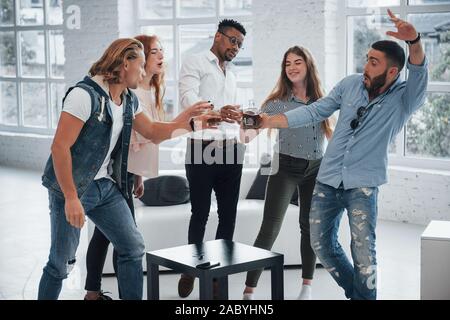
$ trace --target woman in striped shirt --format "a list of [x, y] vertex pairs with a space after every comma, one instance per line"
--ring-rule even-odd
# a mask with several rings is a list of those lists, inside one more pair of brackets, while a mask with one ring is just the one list
[[[330, 120], [300, 128], [288, 129], [280, 129], [275, 147], [270, 176], [267, 183], [263, 219], [261, 228], [253, 246], [270, 250], [278, 235], [288, 206], [295, 191], [298, 190], [300, 209], [300, 218], [301, 242], [300, 246], [303, 284], [298, 299], [311, 299], [311, 285], [315, 268], [316, 258], [310, 243], [309, 224], [309, 213], [315, 181], [324, 152], [325, 146], [325, 138], [330, 139], [332, 132]], [[277, 85], [263, 104], [262, 111], [270, 115], [286, 112], [296, 108], [300, 108], [317, 100], [323, 96], [317, 69], [314, 61], [308, 50], [302, 47], [295, 46], [288, 49], [284, 55], [281, 67], [281, 73]], [[244, 300], [251, 300], [262, 270], [249, 271], [245, 283]]]

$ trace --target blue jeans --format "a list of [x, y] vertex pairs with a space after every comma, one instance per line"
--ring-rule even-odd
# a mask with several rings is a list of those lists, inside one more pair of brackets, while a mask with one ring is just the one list
[[[377, 199], [378, 187], [360, 188], [345, 190], [341, 187], [337, 189], [316, 181], [310, 216], [311, 245], [322, 264], [335, 280], [345, 291], [346, 297], [350, 299], [376, 299], [376, 258], [375, 243], [376, 237], [375, 233], [377, 214]], [[353, 266], [350, 262], [337, 239], [339, 225], [344, 209], [347, 209], [351, 234], [351, 250]]]
[[[80, 200], [84, 208], [86, 214], [111, 242], [118, 254], [118, 283], [123, 299], [142, 299], [143, 279], [142, 259], [144, 252], [144, 241], [136, 226], [125, 199], [115, 184], [109, 179], [103, 178], [92, 182]], [[64, 200], [49, 192], [51, 227], [51, 245], [49, 259], [43, 271], [39, 286], [38, 299], [50, 300], [57, 299], [62, 287], [62, 281], [68, 276], [68, 267], [75, 262], [75, 253], [79, 243], [80, 229], [71, 226], [66, 220], [64, 208]]]

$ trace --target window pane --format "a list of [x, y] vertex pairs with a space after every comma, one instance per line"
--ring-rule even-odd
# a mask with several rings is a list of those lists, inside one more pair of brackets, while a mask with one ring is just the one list
[[63, 30], [53, 30], [48, 34], [50, 35], [49, 39], [50, 59], [50, 68], [52, 77], [62, 78], [64, 75], [64, 65], [65, 61], [64, 48]]
[[408, 16], [409, 21], [416, 27], [417, 31], [421, 32], [421, 40], [425, 50], [429, 63], [429, 71], [430, 81], [450, 81], [450, 69], [449, 65], [450, 51], [450, 34], [449, 30], [450, 22], [450, 12], [445, 13], [413, 14]]
[[24, 76], [45, 77], [45, 54], [44, 35], [44, 31], [25, 31], [20, 33], [21, 48], [22, 68], [22, 75]]
[[222, 6], [223, 10], [222, 14], [227, 15], [233, 16], [246, 15], [251, 15], [252, 13], [252, 0], [221, 0], [222, 2]]
[[175, 108], [175, 90], [174, 86], [167, 86], [163, 100], [165, 113], [165, 121], [169, 121], [173, 119], [178, 113], [178, 112]]
[[2, 26], [6, 26], [13, 25], [14, 23], [14, 1], [12, 0], [3, 0], [1, 1], [0, 2], [0, 25]]
[[410, 0], [407, 2], [411, 5], [421, 5], [438, 4], [446, 4], [450, 3], [450, 1], [448, 0]]
[[47, 127], [47, 114], [46, 91], [46, 87], [45, 83], [22, 83], [22, 104], [24, 123], [25, 126], [42, 127]]
[[244, 109], [250, 106], [254, 101], [254, 99], [253, 88], [249, 87], [251, 88], [237, 88], [237, 104], [241, 105], [241, 108]]
[[216, 30], [216, 25], [212, 24], [207, 24], [203, 25], [186, 25], [180, 26], [180, 52], [181, 60], [182, 62], [185, 56], [209, 50], [211, 48]]
[[51, 93], [51, 98], [52, 120], [52, 127], [56, 129], [57, 125], [62, 107], [62, 100], [64, 96], [65, 92], [65, 84], [57, 83], [51, 83], [50, 87]]
[[0, 32], [0, 76], [16, 76], [16, 49], [15, 42], [16, 44], [14, 32]]
[[400, 0], [347, 0], [347, 6], [350, 7], [371, 7], [388, 6], [400, 5]]
[[450, 93], [428, 93], [425, 105], [415, 113], [413, 117], [409, 121], [407, 125], [407, 142], [406, 151], [407, 155], [412, 155], [421, 157], [450, 158]]
[[[348, 49], [349, 55], [348, 68], [347, 73], [363, 73], [363, 68], [366, 62], [366, 55], [372, 43], [376, 41], [389, 38], [391, 40], [396, 41], [396, 39], [385, 35], [386, 31], [393, 30], [393, 25], [386, 14], [382, 16], [359, 16], [349, 17], [347, 21], [348, 25]], [[399, 41], [397, 41], [399, 44], [404, 45]]]
[[13, 125], [18, 125], [17, 100], [17, 90], [15, 82], [0, 82], [0, 124]]
[[19, 0], [19, 23], [22, 25], [42, 25], [44, 21], [43, 19], [44, 15], [43, 6], [43, 0]]
[[47, 8], [47, 23], [51, 25], [59, 25], [63, 24], [63, 5], [62, 0], [48, 0], [47, 3], [48, 7]]
[[246, 31], [246, 35], [244, 41], [243, 46], [236, 57], [232, 61], [235, 66], [235, 71], [237, 76], [237, 80], [240, 81], [251, 82], [253, 78], [252, 59], [252, 48], [253, 40], [252, 23], [244, 23], [244, 27]]
[[175, 62], [174, 59], [174, 49], [173, 30], [173, 26], [146, 26], [141, 28], [141, 32], [146, 35], [157, 35], [164, 49], [165, 74], [165, 79], [174, 79]]
[[173, 0], [139, 0], [139, 7], [140, 17], [144, 19], [164, 19], [173, 17]]
[[216, 15], [216, 0], [178, 0], [179, 10], [179, 16], [187, 18], [200, 17], [210, 17]]

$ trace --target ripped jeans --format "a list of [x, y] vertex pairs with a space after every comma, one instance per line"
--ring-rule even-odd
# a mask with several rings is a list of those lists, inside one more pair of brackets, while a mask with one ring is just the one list
[[[376, 286], [376, 258], [375, 243], [376, 237], [375, 233], [377, 214], [377, 199], [378, 187], [358, 188], [346, 190], [341, 185], [338, 189], [321, 183], [317, 181], [314, 190], [310, 215], [310, 228], [311, 244], [314, 251], [322, 264], [335, 280], [344, 290], [347, 298], [358, 300], [362, 299], [375, 300], [377, 291]], [[351, 234], [351, 253], [353, 261], [352, 265], [338, 241], [338, 234], [339, 224], [345, 208], [347, 210]]]

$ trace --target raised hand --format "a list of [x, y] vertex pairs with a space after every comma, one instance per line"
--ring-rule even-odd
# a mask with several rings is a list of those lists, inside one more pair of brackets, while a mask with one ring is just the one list
[[417, 31], [416, 30], [413, 25], [405, 21], [398, 18], [394, 15], [390, 9], [387, 10], [387, 11], [391, 21], [394, 23], [396, 28], [397, 28], [397, 32], [391, 31], [387, 31], [386, 34], [390, 36], [394, 37], [400, 40], [407, 41], [411, 41], [416, 39], [418, 35]]
[[[412, 41], [418, 38], [418, 33], [413, 25], [394, 16], [391, 10], [388, 9], [388, 13], [392, 22], [394, 23], [397, 29], [397, 32], [391, 31], [387, 31], [386, 34], [388, 35], [404, 41]], [[414, 65], [421, 65], [424, 61], [425, 57], [425, 53], [422, 45], [420, 41], [409, 46], [409, 62]]]

